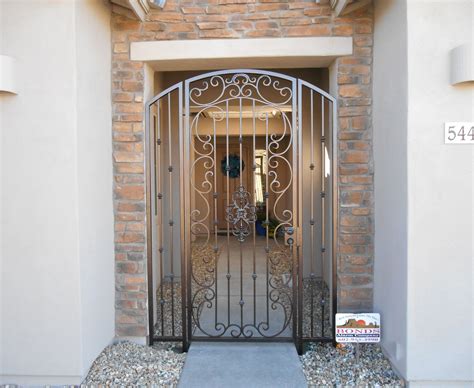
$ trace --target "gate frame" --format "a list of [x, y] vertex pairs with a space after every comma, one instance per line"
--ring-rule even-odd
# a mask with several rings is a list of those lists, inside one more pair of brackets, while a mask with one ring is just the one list
[[[155, 341], [182, 341], [183, 351], [187, 351], [191, 341], [200, 341], [205, 340], [227, 342], [235, 341], [246, 342], [283, 342], [289, 342], [288, 338], [224, 338], [192, 339], [192, 307], [189, 302], [191, 298], [191, 275], [188, 269], [189, 245], [186, 241], [189, 231], [189, 222], [186, 212], [190, 205], [189, 185], [185, 184], [188, 173], [186, 167], [189, 162], [189, 144], [185, 140], [189, 134], [189, 85], [193, 82], [215, 76], [230, 74], [260, 74], [287, 80], [292, 83], [292, 100], [293, 110], [297, 114], [291, 119], [296, 124], [294, 132], [297, 143], [293, 145], [297, 159], [296, 163], [297, 169], [296, 174], [297, 180], [293, 185], [293, 202], [297, 202], [295, 209], [298, 233], [302, 231], [302, 145], [301, 114], [302, 88], [306, 87], [332, 102], [331, 136], [332, 140], [330, 169], [332, 184], [332, 206], [331, 210], [332, 228], [332, 256], [330, 261], [332, 268], [331, 286], [332, 296], [332, 323], [337, 309], [337, 259], [339, 208], [338, 166], [338, 142], [337, 99], [322, 89], [302, 79], [276, 72], [256, 69], [229, 69], [204, 73], [178, 82], [164, 90], [145, 103], [145, 139], [146, 215], [146, 232], [148, 311], [148, 341], [150, 345]], [[150, 107], [165, 96], [177, 90], [179, 97], [179, 123], [180, 177], [180, 222], [181, 244], [181, 282], [182, 304], [182, 335], [177, 337], [154, 337], [154, 316], [153, 261], [153, 255], [151, 211], [152, 192], [151, 188], [152, 176], [151, 156], [155, 146], [150, 141]], [[304, 342], [331, 342], [335, 344], [335, 324], [332, 325], [332, 337], [303, 337], [302, 332], [303, 314], [302, 263], [301, 252], [302, 244], [296, 244], [293, 259], [297, 264], [293, 268], [293, 279], [297, 278], [293, 285], [293, 309], [292, 326], [293, 338], [298, 354], [302, 354]]]
[[[332, 208], [331, 206], [332, 236], [331, 242], [332, 248], [332, 256], [330, 261], [332, 266], [331, 276], [332, 301], [332, 338], [324, 337], [318, 337], [304, 338], [302, 331], [303, 317], [298, 316], [297, 322], [299, 335], [295, 340], [295, 344], [298, 354], [303, 354], [305, 342], [330, 342], [336, 345], [335, 328], [335, 315], [337, 311], [337, 254], [339, 214], [338, 155], [338, 135], [337, 106], [337, 99], [333, 96], [316, 86], [304, 80], [298, 78], [298, 114], [298, 147], [299, 151], [298, 156], [298, 170], [302, 172], [302, 132], [300, 124], [302, 121], [302, 109], [299, 108], [302, 104], [302, 93], [303, 87], [316, 92], [331, 101], [332, 105], [330, 136], [331, 136], [332, 142], [330, 162], [331, 162], [330, 169], [332, 184]], [[304, 300], [303, 287], [302, 263], [302, 259], [298, 264], [299, 265], [298, 280], [298, 295], [296, 303], [298, 303], [297, 313], [302, 315], [303, 309], [303, 298]], [[298, 195], [302, 204], [302, 179], [299, 179], [298, 188]], [[298, 210], [301, 214], [303, 210], [301, 205]], [[302, 219], [302, 213], [299, 218]], [[300, 249], [301, 245], [296, 248]]]

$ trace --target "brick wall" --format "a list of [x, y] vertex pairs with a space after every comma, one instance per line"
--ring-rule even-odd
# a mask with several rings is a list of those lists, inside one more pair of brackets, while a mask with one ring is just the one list
[[119, 8], [114, 8], [112, 21], [113, 59], [112, 67], [115, 224], [116, 267], [116, 332], [118, 336], [143, 336], [147, 334], [147, 302], [145, 228], [143, 63], [129, 61], [130, 42], [151, 40], [317, 36], [353, 36], [355, 54], [337, 60], [339, 136], [340, 209], [339, 244], [339, 311], [350, 311], [370, 309], [372, 305], [373, 265], [373, 167], [372, 144], [372, 42], [373, 22], [371, 9], [361, 10], [346, 17], [334, 18], [327, 2], [279, 0], [168, 0], [165, 9], [153, 11], [145, 23], [131, 19]]

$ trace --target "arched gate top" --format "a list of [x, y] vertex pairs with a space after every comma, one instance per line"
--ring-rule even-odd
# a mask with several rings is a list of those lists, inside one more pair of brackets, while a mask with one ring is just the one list
[[149, 101], [147, 103], [148, 107], [164, 96], [177, 89], [181, 89], [184, 84], [187, 89], [191, 83], [204, 79], [228, 74], [257, 74], [284, 79], [295, 84], [307, 87], [320, 94], [334, 103], [336, 102], [336, 98], [320, 88], [304, 80], [281, 73], [271, 71], [256, 69], [231, 69], [227, 70], [222, 70], [205, 73], [189, 78], [184, 81], [181, 81], [168, 88], [156, 95]]

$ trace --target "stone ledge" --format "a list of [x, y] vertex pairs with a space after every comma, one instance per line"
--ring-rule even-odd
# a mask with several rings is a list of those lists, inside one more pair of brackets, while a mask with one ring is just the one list
[[224, 39], [190, 40], [131, 42], [131, 60], [148, 62], [155, 70], [164, 71], [201, 70], [220, 68], [239, 68], [249, 67], [248, 63], [252, 63], [252, 67], [267, 68], [284, 67], [288, 68], [317, 67], [326, 67], [338, 57], [350, 55], [353, 53], [353, 42], [352, 37], [299, 37], [295, 38]]

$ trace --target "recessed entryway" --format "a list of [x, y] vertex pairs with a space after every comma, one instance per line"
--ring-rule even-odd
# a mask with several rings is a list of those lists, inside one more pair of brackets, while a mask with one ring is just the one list
[[[199, 74], [188, 78], [186, 73], [159, 74], [154, 82], [164, 90], [147, 104], [148, 197], [149, 201], [149, 239], [150, 323], [156, 340], [182, 340], [186, 343], [193, 340], [280, 340], [295, 341], [300, 349], [303, 340], [332, 340], [331, 314], [336, 304], [334, 243], [335, 181], [334, 161], [336, 154], [333, 126], [335, 119], [335, 99], [326, 91], [329, 81], [326, 69], [290, 70], [283, 72], [243, 69]], [[315, 80], [320, 87], [288, 73], [304, 75]], [[169, 86], [166, 82], [177, 77], [179, 81]]]

